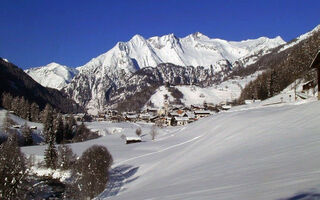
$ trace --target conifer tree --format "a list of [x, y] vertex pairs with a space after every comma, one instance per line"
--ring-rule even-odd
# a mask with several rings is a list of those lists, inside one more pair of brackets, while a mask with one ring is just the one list
[[76, 122], [73, 116], [74, 115], [68, 115], [66, 121], [64, 129], [64, 139], [69, 140], [71, 140], [74, 136], [74, 127], [76, 124]]
[[45, 149], [44, 156], [45, 156], [44, 158], [46, 167], [49, 168], [56, 169], [57, 165], [58, 156], [56, 148], [54, 144], [55, 140], [55, 138], [53, 134], [49, 139], [49, 143], [46, 150]]
[[44, 138], [46, 143], [49, 143], [50, 138], [54, 136], [55, 132], [54, 134], [53, 117], [53, 111], [51, 106], [47, 104], [44, 110], [43, 109], [42, 121], [44, 125], [43, 132], [44, 134]]
[[64, 126], [61, 114], [58, 114], [57, 118], [54, 121], [54, 129], [56, 141], [57, 144], [59, 144], [63, 141], [64, 127]]

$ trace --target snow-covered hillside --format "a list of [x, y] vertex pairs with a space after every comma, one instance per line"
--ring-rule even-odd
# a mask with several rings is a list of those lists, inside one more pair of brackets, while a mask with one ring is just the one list
[[57, 63], [51, 63], [47, 65], [40, 67], [32, 68], [25, 70], [26, 73], [43, 86], [52, 88], [59, 89], [59, 90], [67, 85], [78, 72], [78, 70], [76, 69], [61, 65]]
[[[114, 126], [120, 128], [121, 132], [105, 136], [98, 139], [71, 145], [74, 151], [80, 154], [87, 148], [94, 144], [106, 145], [114, 157], [114, 164], [111, 171], [110, 182], [105, 191], [100, 194], [99, 199], [109, 198], [114, 199], [244, 199], [249, 200], [290, 199], [301, 193], [308, 195], [315, 192], [319, 194], [320, 186], [320, 174], [319, 170], [320, 162], [320, 137], [319, 132], [320, 128], [319, 119], [320, 101], [304, 102], [297, 103], [288, 103], [263, 106], [263, 102], [257, 106], [243, 107], [239, 110], [235, 108], [229, 111], [216, 114], [183, 127], [171, 127], [158, 130], [160, 134], [155, 141], [151, 141], [149, 136], [150, 126], [142, 124], [113, 124], [105, 122], [97, 122], [88, 124], [90, 128], [101, 129]], [[142, 127], [143, 141], [142, 143], [126, 145], [120, 137], [123, 134], [133, 134], [137, 127]], [[45, 147], [41, 146], [34, 147], [24, 147], [23, 151], [29, 154], [42, 154]]]
[[285, 50], [297, 44], [303, 40], [307, 39], [308, 38], [314, 34], [314, 32], [319, 31], [320, 29], [320, 25], [317, 26], [312, 30], [306, 33], [301, 35], [293, 40], [294, 41], [289, 42], [282, 47], [279, 51], [280, 52]]
[[[249, 76], [241, 78], [240, 77], [236, 77], [232, 79], [225, 81], [220, 84], [208, 87], [200, 87], [193, 85], [172, 86], [179, 90], [183, 94], [183, 98], [181, 100], [182, 103], [187, 106], [200, 104], [207, 103], [218, 104], [227, 102], [231, 102], [239, 97], [243, 88], [251, 81], [256, 79], [258, 75], [263, 72], [259, 71]], [[174, 98], [165, 86], [161, 86], [156, 90], [155, 94], [153, 94], [148, 102], [152, 102], [155, 107], [163, 107], [165, 100], [165, 95], [168, 95], [169, 99], [167, 100], [172, 103], [175, 99]]]

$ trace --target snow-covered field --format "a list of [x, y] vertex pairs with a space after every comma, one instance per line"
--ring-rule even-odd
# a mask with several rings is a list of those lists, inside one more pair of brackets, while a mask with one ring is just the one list
[[[109, 198], [114, 199], [254, 199], [288, 199], [300, 193], [311, 193], [320, 191], [320, 114], [320, 102], [312, 100], [270, 105], [264, 102], [233, 108], [226, 112], [219, 113], [183, 127], [173, 127], [158, 129], [159, 134], [155, 141], [151, 141], [149, 133], [151, 126], [147, 124], [95, 122], [86, 124], [92, 129], [110, 130], [113, 126], [117, 131], [97, 139], [71, 145], [72, 149], [79, 155], [87, 148], [94, 144], [106, 145], [115, 159], [111, 172], [111, 180], [106, 189], [99, 197], [99, 199]], [[142, 130], [143, 142], [139, 143], [126, 145], [121, 138], [122, 133], [131, 137], [139, 126]], [[45, 146], [35, 146], [31, 147], [24, 147], [23, 151], [28, 154], [42, 155]]]

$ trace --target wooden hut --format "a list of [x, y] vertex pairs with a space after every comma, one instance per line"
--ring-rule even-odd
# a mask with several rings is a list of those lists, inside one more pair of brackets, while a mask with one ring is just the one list
[[315, 68], [317, 72], [317, 76], [318, 92], [318, 100], [320, 100], [320, 52], [319, 50], [316, 56], [311, 64], [310, 68]]

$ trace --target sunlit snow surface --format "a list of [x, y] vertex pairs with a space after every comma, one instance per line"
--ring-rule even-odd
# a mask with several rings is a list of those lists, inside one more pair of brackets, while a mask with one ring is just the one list
[[[183, 98], [180, 101], [187, 106], [188, 106], [206, 103], [218, 104], [227, 102], [231, 102], [236, 99], [239, 98], [242, 90], [249, 82], [256, 79], [258, 75], [262, 73], [262, 71], [259, 71], [253, 74], [242, 78], [238, 77], [225, 81], [220, 84], [204, 88], [193, 85], [173, 86], [177, 89], [183, 94]], [[155, 107], [163, 107], [165, 100], [165, 95], [168, 95], [168, 101], [173, 103], [174, 98], [165, 86], [160, 86], [151, 97], [149, 101], [152, 102]]]
[[[151, 125], [145, 124], [97, 122], [86, 124], [93, 129], [107, 129], [111, 127], [121, 128], [121, 133], [110, 134], [98, 139], [71, 145], [73, 150], [80, 155], [87, 148], [94, 144], [106, 145], [115, 159], [112, 168], [110, 182], [99, 198], [122, 199], [253, 199], [287, 199], [303, 192], [317, 192], [320, 187], [320, 114], [320, 103], [313, 98], [306, 101], [279, 103], [277, 98], [272, 102], [262, 102], [245, 106], [235, 107], [226, 112], [222, 112], [183, 127], [171, 127], [158, 129], [159, 134], [155, 141], [151, 141], [149, 134]], [[120, 138], [122, 134], [133, 135], [137, 127], [142, 129], [143, 143], [126, 145], [124, 141]], [[28, 154], [43, 154], [44, 146], [36, 146], [32, 147], [24, 147], [23, 151]], [[283, 97], [289, 94], [284, 92]]]

